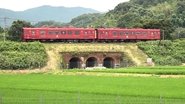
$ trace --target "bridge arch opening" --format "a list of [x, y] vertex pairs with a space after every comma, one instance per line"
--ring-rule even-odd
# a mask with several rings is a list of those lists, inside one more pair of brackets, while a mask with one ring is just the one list
[[103, 66], [107, 68], [114, 68], [114, 59], [110, 57], [106, 57], [103, 61]]
[[74, 57], [70, 59], [69, 64], [69, 69], [80, 68], [81, 68], [81, 62], [80, 58], [76, 57]]
[[86, 63], [86, 67], [96, 67], [98, 63], [97, 64], [97, 59], [95, 57], [91, 57], [87, 59]]

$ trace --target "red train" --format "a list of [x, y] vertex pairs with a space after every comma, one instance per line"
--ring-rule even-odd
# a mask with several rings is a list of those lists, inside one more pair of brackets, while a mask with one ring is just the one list
[[22, 39], [25, 41], [31, 41], [35, 40], [44, 41], [82, 41], [120, 41], [128, 41], [151, 40], [160, 40], [160, 30], [158, 29], [134, 29], [116, 28], [95, 28], [97, 29], [91, 28], [23, 28], [23, 32]]

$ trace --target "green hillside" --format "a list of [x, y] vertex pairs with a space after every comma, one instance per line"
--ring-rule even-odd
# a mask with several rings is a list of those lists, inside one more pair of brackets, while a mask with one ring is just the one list
[[70, 24], [76, 27], [89, 27], [93, 25], [91, 24], [92, 22], [100, 20], [100, 18], [103, 18], [104, 16], [104, 14], [98, 13], [91, 13], [93, 14], [89, 13], [91, 14], [84, 14], [75, 18], [73, 18], [69, 24]]
[[[90, 18], [81, 18], [82, 16], [76, 18], [76, 22], [80, 21], [84, 21], [83, 24], [84, 27], [90, 25], [94, 27], [100, 27], [98, 26], [109, 27], [115, 27], [134, 28], [157, 28], [161, 29], [161, 33], [163, 33], [163, 31], [165, 35], [165, 39], [180, 38], [184, 38], [185, 36], [180, 34], [179, 36], [179, 33], [183, 32], [185, 27], [185, 11], [184, 13], [185, 7], [185, 1], [183, 0], [131, 0], [128, 2], [124, 2], [117, 5], [114, 9], [109, 11], [110, 12], [105, 13], [103, 17], [98, 19], [91, 22], [87, 22], [85, 21], [90, 21]], [[72, 24], [78, 24], [73, 21]], [[80, 23], [79, 26], [83, 26]], [[181, 30], [179, 31], [174, 31], [176, 30]]]

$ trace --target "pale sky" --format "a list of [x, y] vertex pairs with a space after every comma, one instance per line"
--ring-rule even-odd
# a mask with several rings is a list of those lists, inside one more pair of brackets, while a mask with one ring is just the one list
[[17, 11], [21, 11], [31, 8], [40, 6], [45, 5], [57, 6], [72, 7], [77, 7], [81, 6], [79, 7], [91, 8], [97, 10], [101, 12], [106, 12], [110, 10], [114, 9], [115, 6], [120, 3], [123, 2], [130, 1], [128, 0], [0, 0], [0, 8], [11, 9], [9, 10]]

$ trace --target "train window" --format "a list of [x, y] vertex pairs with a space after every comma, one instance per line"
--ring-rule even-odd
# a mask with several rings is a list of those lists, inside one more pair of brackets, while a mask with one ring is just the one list
[[157, 32], [154, 32], [154, 35], [157, 35]]
[[68, 35], [72, 35], [72, 31], [68, 31]]
[[124, 36], [124, 32], [120, 32], [121, 37], [123, 34]]
[[66, 34], [66, 31], [61, 31], [61, 34], [64, 35]]
[[54, 33], [51, 31], [49, 31], [49, 35], [52, 35]]
[[113, 35], [117, 35], [117, 31], [116, 33], [114, 30]]
[[130, 34], [128, 33], [130, 32], [125, 32], [126, 35]]
[[56, 31], [49, 31], [49, 35], [56, 35], [60, 33]]
[[80, 33], [80, 31], [75, 31], [75, 35], [79, 35]]
[[41, 30], [40, 33], [40, 35], [45, 35], [45, 31], [43, 30]]
[[60, 33], [57, 31], [55, 31], [55, 35], [58, 35]]
[[153, 31], [152, 33], [151, 31], [151, 35], [154, 35]]
[[[86, 35], [89, 33], [86, 31], [83, 33]], [[90, 33], [90, 32], [89, 32]]]
[[49, 31], [48, 33], [50, 36], [51, 32], [51, 31]]
[[147, 35], [147, 33], [145, 32], [142, 33], [143, 35]]
[[108, 35], [108, 32], [106, 30], [105, 34]]
[[136, 35], [139, 35], [140, 33], [141, 32], [136, 32]]

